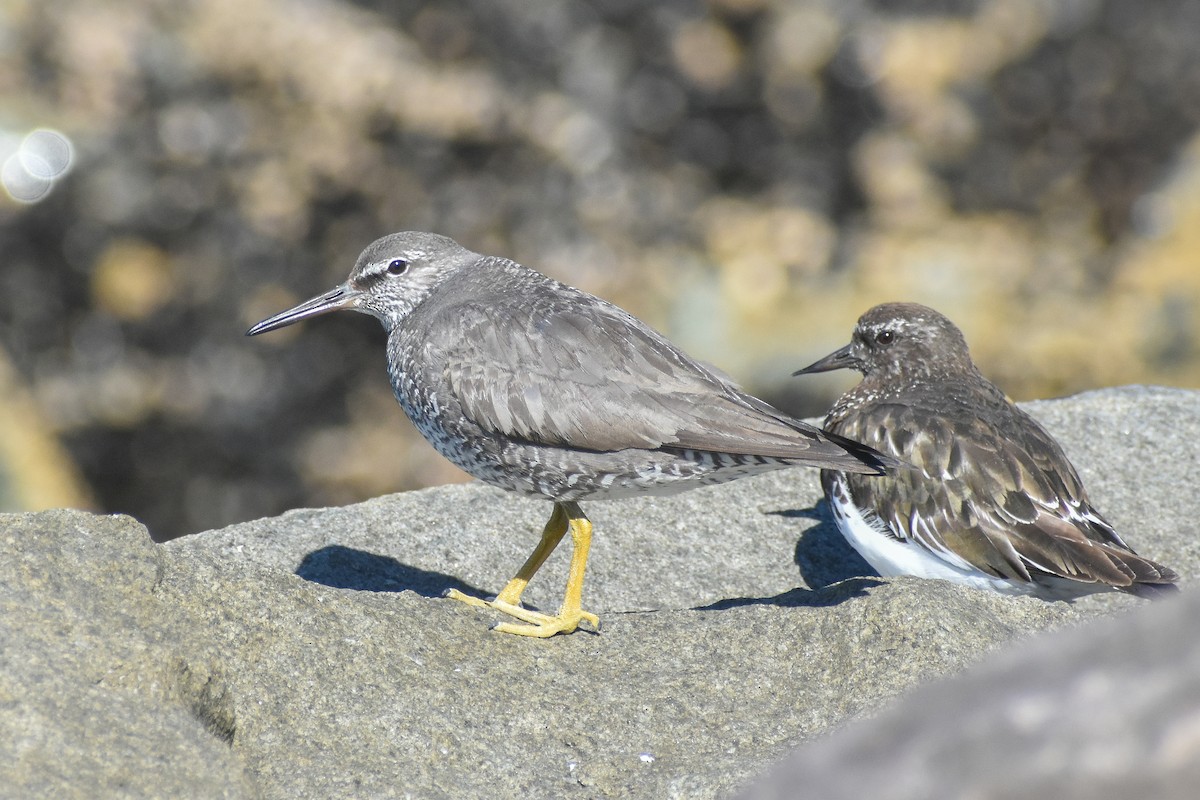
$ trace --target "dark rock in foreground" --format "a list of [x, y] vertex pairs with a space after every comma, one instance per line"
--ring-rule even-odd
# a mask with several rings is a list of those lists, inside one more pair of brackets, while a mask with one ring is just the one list
[[1087, 798], [1091, 800], [1195, 798], [1200, 784], [1200, 609], [1200, 596], [1192, 592], [1131, 614], [1029, 642], [958, 679], [925, 686], [876, 717], [860, 721], [800, 751], [744, 796], [744, 800], [780, 800], [802, 796], [834, 800], [872, 798], [927, 800], [963, 798]]

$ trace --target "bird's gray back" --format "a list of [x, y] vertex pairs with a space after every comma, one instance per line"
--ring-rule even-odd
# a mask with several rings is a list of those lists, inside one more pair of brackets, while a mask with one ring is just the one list
[[522, 471], [520, 465], [498, 464], [522, 446], [543, 465], [553, 460], [573, 459], [585, 475], [592, 461], [612, 461], [597, 454], [623, 452], [626, 471], [647, 473], [649, 482], [678, 460], [707, 462], [705, 468], [731, 468], [737, 464], [717, 464], [719, 454], [744, 458], [762, 469], [787, 465], [781, 460], [864, 471], [863, 461], [819, 432], [776, 411], [700, 365], [633, 316], [611, 304], [504, 259], [486, 257], [451, 276], [390, 335], [389, 350], [397, 396], [414, 423], [439, 450], [477, 477], [501, 484], [496, 471]]

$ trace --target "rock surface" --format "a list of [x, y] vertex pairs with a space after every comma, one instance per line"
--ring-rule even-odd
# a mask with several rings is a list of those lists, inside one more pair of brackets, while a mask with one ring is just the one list
[[1093, 800], [1196, 798], [1200, 772], [1200, 596], [1193, 592], [1118, 619], [1107, 620], [1026, 643], [957, 679], [923, 687], [876, 717], [858, 722], [800, 751], [744, 796], [742, 800], [782, 800], [800, 795], [828, 800], [871, 798], [926, 800], [966, 798], [1087, 798]]
[[129, 517], [102, 517], [72, 510], [0, 516], [0, 667], [0, 786], [5, 797], [248, 797], [255, 793], [240, 756], [233, 747], [235, 697], [223, 670], [233, 665], [218, 656], [215, 642], [186, 608], [159, 593], [170, 567], [158, 547], [150, 543], [145, 528]]
[[[448, 586], [481, 593], [497, 591], [534, 543], [549, 507], [473, 484], [395, 495], [348, 508], [300, 511], [155, 545], [135, 520], [63, 511], [0, 517], [0, 661], [1, 785], [19, 787], [23, 796], [426, 797], [728, 797], [796, 749], [858, 757], [850, 737], [876, 731], [874, 759], [891, 752], [905, 769], [927, 769], [886, 707], [892, 698], [965, 668], [1038, 631], [1053, 629], [1030, 648], [1062, 656], [1046, 681], [1081, 682], [1098, 704], [1119, 693], [1140, 753], [1189, 745], [1188, 705], [1128, 690], [1124, 682], [1155, 663], [1148, 648], [1114, 673], [1123, 679], [1088, 683], [1080, 659], [1109, 659], [1150, 641], [1120, 634], [1147, 621], [1168, 636], [1184, 615], [1182, 602], [1150, 605], [1114, 594], [1068, 605], [992, 595], [939, 582], [874, 579], [825, 519], [813, 471], [792, 470], [668, 498], [588, 504], [597, 531], [584, 605], [601, 614], [604, 630], [535, 642], [490, 632], [491, 614], [438, 598]], [[1191, 578], [1200, 563], [1195, 524], [1200, 476], [1193, 445], [1200, 433], [1200, 392], [1130, 387], [1028, 406], [1063, 441], [1099, 505], [1136, 548]], [[1002, 707], [1008, 692], [1020, 691], [1017, 656], [997, 655], [996, 664], [960, 683], [917, 690], [930, 715], [981, 704], [971, 687]], [[1029, 748], [1053, 755], [1061, 730], [1086, 738], [1088, 702], [1062, 703], [1065, 720], [1027, 716]], [[566, 553], [554, 556], [530, 588], [529, 601], [553, 609], [561, 592]], [[837, 760], [804, 767], [811, 784], [836, 786]], [[1192, 624], [1174, 648], [1194, 655], [1200, 637]], [[978, 751], [980, 780], [996, 774], [984, 747]], [[844, 732], [807, 746], [820, 733], [866, 715]], [[1063, 632], [1092, 615], [1123, 615]], [[1121, 776], [1135, 775], [1136, 764], [1119, 761]]]

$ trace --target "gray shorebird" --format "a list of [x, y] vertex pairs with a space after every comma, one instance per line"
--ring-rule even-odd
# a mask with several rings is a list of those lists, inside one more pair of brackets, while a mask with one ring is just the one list
[[[787, 416], [692, 359], [632, 315], [603, 300], [563, 284], [508, 259], [477, 254], [438, 234], [404, 231], [377, 240], [360, 255], [346, 283], [253, 326], [247, 335], [255, 335], [342, 308], [376, 316], [388, 332], [387, 365], [396, 398], [414, 425], [439, 452], [474, 477], [507, 490], [553, 500], [553, 511], [536, 548], [496, 598], [489, 602], [452, 591], [450, 597], [505, 613], [521, 622], [496, 625], [504, 632], [543, 637], [574, 631], [582, 620], [598, 627], [597, 615], [581, 610], [582, 587], [592, 528], [578, 503], [585, 500], [671, 493], [788, 466], [819, 467], [882, 475], [895, 462], [866, 447]], [[574, 548], [563, 602], [556, 616], [521, 607], [523, 589], [569, 530]]]
[[822, 471], [822, 485], [837, 525], [850, 544], [883, 576], [908, 575], [945, 579], [1008, 593], [1033, 595], [1048, 599], [1068, 599], [1110, 589], [1148, 597], [1175, 590], [1176, 573], [1135, 553], [1092, 505], [1077, 473], [1056, 441], [976, 369], [961, 331], [942, 314], [918, 304], [894, 303], [873, 307], [858, 320], [851, 343], [794, 374], [798, 375], [848, 368], [862, 373], [864, 380], [837, 401], [826, 418], [824, 430], [863, 442], [914, 466], [869, 482], [837, 468]]

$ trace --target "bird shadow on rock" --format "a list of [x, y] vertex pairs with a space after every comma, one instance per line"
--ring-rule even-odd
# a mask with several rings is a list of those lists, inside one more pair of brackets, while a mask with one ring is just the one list
[[727, 598], [693, 610], [719, 610], [756, 605], [772, 605], [782, 607], [830, 607], [856, 597], [865, 596], [869, 588], [879, 585], [883, 582], [871, 567], [844, 539], [830, 515], [827, 503], [822, 500], [815, 507], [766, 512], [772, 515], [788, 518], [815, 519], [818, 523], [801, 533], [796, 545], [794, 560], [808, 588], [798, 587], [774, 596], [755, 598], [751, 597]]
[[405, 564], [393, 558], [339, 545], [331, 545], [308, 553], [294, 573], [305, 580], [332, 587], [375, 592], [399, 592], [408, 590], [429, 598], [442, 597], [448, 589], [456, 589], [470, 595], [485, 596], [485, 592], [450, 575], [422, 569]]
[[878, 574], [843, 537], [832, 518], [827, 501], [821, 500], [815, 507], [767, 512], [772, 515], [788, 518], [814, 519], [819, 522], [801, 533], [795, 547], [794, 560], [806, 584], [815, 591], [855, 578], [877, 578]]
[[851, 578], [816, 589], [798, 587], [771, 597], [742, 597], [725, 599], [691, 609], [698, 611], [717, 611], [749, 606], [768, 605], [786, 608], [805, 607], [813, 608], [834, 606], [853, 598], [867, 596], [867, 589], [882, 584], [879, 578]]

